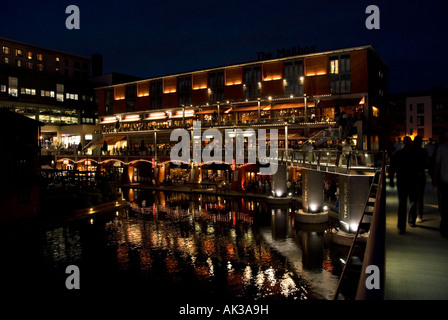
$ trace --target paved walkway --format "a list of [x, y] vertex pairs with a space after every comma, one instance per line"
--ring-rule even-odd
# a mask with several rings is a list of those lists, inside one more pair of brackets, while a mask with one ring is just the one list
[[423, 223], [418, 223], [416, 228], [407, 227], [405, 235], [399, 235], [397, 227], [397, 216], [398, 200], [396, 187], [391, 189], [387, 184], [386, 213], [386, 265], [385, 300], [433, 300], [448, 299], [448, 239], [441, 236], [439, 230], [440, 217], [437, 205], [437, 191], [432, 187], [428, 177], [425, 192], [425, 201]]

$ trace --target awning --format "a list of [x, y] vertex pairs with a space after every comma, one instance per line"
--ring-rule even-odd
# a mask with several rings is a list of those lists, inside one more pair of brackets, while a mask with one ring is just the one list
[[[304, 108], [304, 103], [302, 102], [300, 103], [291, 103], [281, 104], [277, 104], [270, 109], [272, 110], [279, 110], [297, 108]], [[311, 101], [307, 103], [307, 107], [314, 107], [314, 102], [311, 102]]]
[[115, 123], [119, 120], [114, 116], [109, 116], [111, 117], [103, 117], [101, 122], [99, 123], [102, 124]]
[[215, 112], [217, 113], [217, 108], [208, 108], [210, 109], [206, 109], [196, 112], [196, 115], [207, 114], [211, 114]]
[[[180, 111], [177, 111], [170, 116], [170, 118], [182, 118], [184, 117], [184, 113], [181, 109]], [[185, 110], [185, 118], [192, 117], [196, 116], [194, 110]]]
[[150, 113], [144, 120], [152, 121], [155, 120], [160, 120], [165, 119], [167, 118], [167, 114], [164, 112], [152, 112], [154, 113]]
[[[258, 106], [247, 106], [245, 107], [234, 107], [229, 111], [228, 112], [243, 112], [252, 111], [256, 111], [258, 110]], [[227, 111], [225, 112], [227, 113]]]
[[139, 115], [127, 115], [121, 118], [120, 122], [130, 122], [139, 121], [141, 120], [141, 116]]
[[118, 142], [123, 140], [127, 137], [123, 136], [106, 136], [99, 140], [95, 145], [103, 145], [105, 141], [108, 145], [114, 145]]

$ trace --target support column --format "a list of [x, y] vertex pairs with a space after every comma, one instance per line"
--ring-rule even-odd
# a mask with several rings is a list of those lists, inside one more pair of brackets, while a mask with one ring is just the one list
[[311, 170], [303, 169], [302, 172], [302, 203], [304, 212], [319, 212], [323, 211], [324, 201], [324, 190], [323, 186], [324, 174], [323, 172]]
[[364, 208], [369, 195], [370, 185], [369, 176], [351, 176], [339, 175], [339, 219], [344, 230], [348, 232], [355, 232], [358, 226], [358, 224], [363, 213]]
[[279, 163], [277, 172], [273, 175], [272, 176], [272, 191], [274, 192], [274, 196], [277, 197], [282, 197], [287, 196], [287, 182], [286, 178], [287, 174], [287, 170], [286, 165], [282, 164]]
[[307, 98], [305, 95], [304, 100], [304, 121], [305, 123], [308, 122], [307, 109]]

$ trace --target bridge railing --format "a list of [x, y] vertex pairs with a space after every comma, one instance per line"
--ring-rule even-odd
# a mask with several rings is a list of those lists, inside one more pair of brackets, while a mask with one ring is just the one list
[[374, 151], [369, 151], [357, 150], [348, 152], [331, 149], [322, 149], [309, 151], [290, 149], [278, 149], [278, 152], [273, 154], [269, 154], [265, 157], [259, 157], [258, 159], [264, 162], [268, 162], [273, 160], [287, 165], [294, 166], [309, 167], [313, 166], [326, 167], [336, 167], [350, 169], [373, 168], [378, 168], [382, 165], [378, 162], [380, 154]]

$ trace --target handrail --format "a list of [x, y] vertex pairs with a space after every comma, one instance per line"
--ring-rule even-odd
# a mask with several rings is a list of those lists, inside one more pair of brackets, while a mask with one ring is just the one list
[[[386, 184], [385, 179], [386, 157], [384, 153], [383, 158], [383, 162], [378, 187], [370, 229], [370, 234], [365, 251], [361, 274], [355, 298], [357, 300], [384, 300], [385, 269], [385, 233], [386, 229], [385, 224], [386, 209], [385, 211], [386, 201]], [[368, 275], [365, 270], [369, 266], [374, 266], [378, 267], [380, 273], [379, 276], [380, 283], [378, 289], [367, 289], [366, 282]]]
[[[363, 271], [369, 264], [368, 263], [373, 261], [378, 263], [382, 266], [384, 266], [384, 243], [385, 223], [380, 222], [384, 218], [385, 198], [385, 193], [382, 189], [386, 187], [384, 182], [386, 157], [384, 151], [382, 164], [379, 177], [375, 203], [369, 230], [368, 244], [366, 248], [362, 269]], [[360, 227], [365, 216], [366, 209], [368, 205], [369, 199], [367, 199], [363, 212], [359, 221], [357, 230], [347, 256], [347, 260], [341, 273], [336, 290], [333, 297], [333, 300], [337, 300], [341, 289], [347, 267], [351, 262], [355, 245], [360, 232]], [[361, 275], [358, 285], [357, 295], [359, 291], [359, 298], [362, 299], [361, 290], [359, 287], [365, 284], [365, 273]], [[375, 179], [374, 179], [370, 187], [369, 194], [370, 195]], [[377, 237], [380, 237], [378, 246], [374, 246], [377, 244]], [[381, 261], [381, 252], [383, 256], [382, 264]], [[384, 275], [380, 275], [383, 282]], [[377, 248], [380, 252], [379, 253], [375, 252]], [[383, 288], [382, 283], [380, 288]], [[380, 210], [382, 206], [383, 211]], [[381, 242], [382, 244], [382, 251], [381, 248]]]

